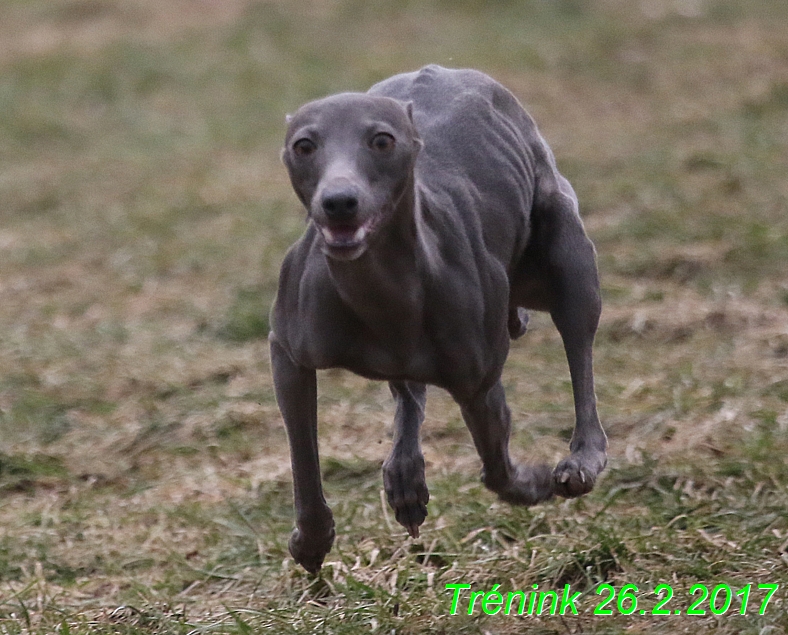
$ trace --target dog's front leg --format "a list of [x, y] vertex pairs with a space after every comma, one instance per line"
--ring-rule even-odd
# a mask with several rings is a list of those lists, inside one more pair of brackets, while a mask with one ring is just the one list
[[525, 466], [513, 464], [508, 448], [511, 425], [510, 411], [506, 403], [504, 389], [499, 379], [490, 389], [479, 393], [467, 400], [458, 399], [464, 419], [483, 463], [483, 482], [487, 488], [497, 493], [501, 499], [512, 504], [533, 505], [549, 499], [553, 496], [551, 471], [548, 465]]
[[289, 542], [289, 550], [296, 562], [313, 574], [320, 570], [325, 556], [331, 549], [335, 536], [333, 516], [323, 496], [318, 453], [316, 371], [296, 365], [272, 335], [270, 339], [271, 360], [277, 401], [285, 423], [290, 447], [296, 515], [296, 525]]
[[419, 431], [424, 419], [426, 398], [426, 385], [414, 382], [390, 382], [390, 389], [396, 401], [396, 411], [394, 425], [394, 443], [391, 454], [384, 463], [383, 470], [384, 486], [389, 504], [394, 509], [397, 521], [406, 528], [411, 536], [415, 538], [419, 536], [419, 527], [425, 520], [429, 498], [425, 475], [425, 464], [420, 445]]

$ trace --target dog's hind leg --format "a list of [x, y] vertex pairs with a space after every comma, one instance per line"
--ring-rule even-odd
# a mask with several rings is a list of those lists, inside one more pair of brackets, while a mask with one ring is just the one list
[[529, 316], [526, 309], [521, 307], [513, 306], [509, 308], [508, 323], [508, 331], [512, 340], [516, 340], [527, 332], [527, 328], [529, 321]]
[[290, 445], [296, 515], [296, 525], [289, 542], [289, 550], [295, 561], [314, 574], [320, 570], [325, 556], [331, 549], [335, 534], [333, 517], [323, 495], [318, 453], [317, 424], [316, 374], [314, 370], [305, 368], [296, 364], [277, 341], [271, 335], [270, 340], [271, 360], [277, 401], [283, 416]]
[[429, 496], [425, 476], [425, 464], [420, 445], [419, 432], [425, 416], [426, 388], [424, 384], [413, 382], [390, 382], [390, 388], [396, 402], [396, 411], [394, 425], [394, 444], [390, 455], [383, 464], [383, 472], [384, 486], [389, 504], [394, 509], [397, 521], [406, 528], [412, 537], [419, 537], [419, 527], [425, 520]]
[[550, 293], [550, 314], [563, 340], [571, 376], [575, 406], [576, 424], [570, 445], [571, 455], [559, 462], [553, 473], [555, 493], [567, 497], [581, 496], [591, 490], [598, 475], [606, 465], [607, 440], [597, 414], [592, 361], [592, 347], [601, 311], [600, 290], [594, 248], [584, 231], [577, 210], [577, 200], [569, 183], [559, 175], [560, 188], [538, 200], [535, 211], [539, 216], [541, 227], [540, 247], [543, 269], [547, 276]]
[[464, 419], [472, 437], [483, 464], [482, 480], [486, 487], [498, 494], [501, 499], [512, 504], [533, 505], [549, 499], [553, 496], [551, 469], [545, 465], [531, 466], [517, 465], [512, 462], [508, 448], [511, 426], [511, 415], [506, 401], [503, 387], [499, 378], [492, 387], [481, 392], [469, 399], [457, 399]]

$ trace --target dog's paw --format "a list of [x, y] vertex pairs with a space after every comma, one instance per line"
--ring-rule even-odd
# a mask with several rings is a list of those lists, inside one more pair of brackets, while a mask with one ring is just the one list
[[506, 483], [499, 487], [493, 487], [485, 481], [484, 475], [482, 479], [486, 486], [496, 492], [501, 500], [511, 504], [530, 506], [549, 500], [553, 496], [552, 479], [551, 469], [546, 465], [517, 465], [512, 478]]
[[330, 551], [334, 541], [335, 533], [333, 519], [328, 530], [323, 536], [307, 536], [298, 529], [295, 529], [292, 533], [289, 542], [289, 550], [296, 563], [300, 565], [307, 571], [312, 574], [316, 574], [320, 571], [325, 557]]
[[596, 479], [606, 465], [607, 457], [604, 451], [593, 450], [576, 452], [560, 461], [553, 471], [553, 483], [554, 491], [557, 495], [568, 498], [578, 497], [591, 491], [595, 485]]
[[429, 494], [425, 478], [425, 466], [422, 454], [393, 458], [385, 462], [383, 468], [383, 475], [384, 487], [389, 504], [395, 512], [396, 519], [408, 532], [414, 538], [419, 537], [419, 527], [424, 521], [427, 515], [427, 504], [429, 500]]

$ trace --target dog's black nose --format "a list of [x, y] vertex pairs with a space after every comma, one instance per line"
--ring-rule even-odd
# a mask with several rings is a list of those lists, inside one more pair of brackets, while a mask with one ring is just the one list
[[356, 215], [358, 208], [358, 198], [356, 194], [352, 189], [346, 188], [324, 192], [321, 201], [322, 207], [328, 219], [334, 221], [346, 221], [351, 219]]

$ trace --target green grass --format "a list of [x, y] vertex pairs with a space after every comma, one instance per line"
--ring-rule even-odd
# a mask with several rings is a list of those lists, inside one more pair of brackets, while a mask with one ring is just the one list
[[[343, 1], [182, 3], [29, 0], [3, 3], [0, 19], [0, 634], [309, 633], [537, 633], [787, 633], [785, 587], [759, 616], [764, 584], [788, 581], [788, 180], [787, 84], [788, 6], [782, 0], [643, 2], [573, 0], [512, 2]], [[441, 391], [430, 391], [424, 443], [431, 500], [420, 540], [410, 539], [381, 502], [381, 475], [393, 410], [387, 387], [336, 370], [320, 374], [321, 452], [326, 494], [337, 518], [337, 540], [320, 577], [311, 579], [286, 552], [293, 516], [287, 443], [273, 395], [267, 352], [268, 313], [284, 251], [303, 231], [304, 217], [278, 158], [286, 114], [308, 99], [343, 90], [362, 90], [384, 77], [429, 63], [481, 68], [507, 84], [531, 111], [579, 195], [586, 225], [598, 249], [605, 305], [596, 347], [597, 394], [611, 445], [611, 461], [593, 494], [523, 510], [500, 503], [478, 483], [479, 463], [456, 407]], [[573, 421], [569, 376], [559, 338], [546, 315], [533, 315], [529, 334], [513, 345], [504, 380], [514, 418], [513, 452], [523, 460], [555, 462], [564, 453]], [[561, 590], [565, 584], [582, 593], [579, 616], [451, 615], [451, 583], [471, 584], [474, 590]], [[754, 586], [745, 617], [735, 597], [726, 615], [686, 615], [694, 584]], [[638, 585], [638, 608], [633, 615], [593, 615], [599, 583]], [[658, 584], [672, 585], [671, 608], [682, 615], [652, 616]]]

